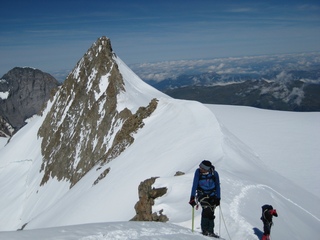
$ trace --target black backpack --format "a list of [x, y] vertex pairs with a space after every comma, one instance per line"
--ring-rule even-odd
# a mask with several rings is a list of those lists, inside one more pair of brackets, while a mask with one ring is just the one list
[[[212, 179], [215, 184], [216, 182], [215, 169], [216, 168], [212, 165], [209, 171], [210, 175], [209, 177], [205, 175], [200, 174], [199, 179], [199, 181], [205, 179]], [[209, 195], [214, 192], [216, 191], [216, 185], [215, 188], [209, 191], [207, 191], [203, 189], [199, 186], [198, 185], [197, 192], [198, 190], [198, 195], [202, 195], [206, 194], [205, 195], [209, 194]]]
[[273, 206], [271, 205], [266, 204], [261, 207], [262, 209], [262, 213], [261, 220], [263, 220], [265, 211], [268, 210], [266, 211], [274, 209], [273, 208]]

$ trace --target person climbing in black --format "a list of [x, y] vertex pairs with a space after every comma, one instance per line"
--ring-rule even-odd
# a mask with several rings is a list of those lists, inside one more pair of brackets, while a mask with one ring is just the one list
[[262, 215], [260, 219], [264, 222], [263, 223], [264, 233], [261, 240], [270, 240], [270, 238], [271, 226], [273, 225], [273, 221], [272, 220], [273, 216], [278, 217], [278, 215], [276, 209], [273, 209], [272, 205], [270, 205], [266, 204], [262, 206]]
[[195, 171], [189, 204], [193, 207], [197, 206], [197, 202], [199, 202], [202, 208], [201, 219], [201, 226], [202, 234], [206, 236], [214, 237], [218, 238], [219, 236], [214, 233], [214, 221], [215, 217], [214, 212], [216, 207], [220, 205], [220, 184], [219, 175], [215, 168], [209, 160], [203, 160], [200, 164], [198, 169]]

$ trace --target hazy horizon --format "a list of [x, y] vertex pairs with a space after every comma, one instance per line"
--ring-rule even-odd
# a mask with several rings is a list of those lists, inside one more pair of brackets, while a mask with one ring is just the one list
[[33, 0], [29, 1], [6, 1], [2, 3], [3, 12], [0, 17], [0, 74], [4, 74], [15, 66], [30, 66], [49, 73], [63, 69], [72, 69], [85, 51], [101, 36], [106, 36], [111, 39], [113, 50], [129, 65], [138, 63], [198, 59], [260, 55], [320, 51], [320, 26], [320, 2], [311, 0], [275, 1], [259, 1], [247, 0], [240, 3], [211, 0], [205, 0], [200, 2], [175, 0], [170, 2], [132, 1], [109, 2], [98, 0], [91, 2], [80, 0], [76, 2], [70, 1], [39, 2]]

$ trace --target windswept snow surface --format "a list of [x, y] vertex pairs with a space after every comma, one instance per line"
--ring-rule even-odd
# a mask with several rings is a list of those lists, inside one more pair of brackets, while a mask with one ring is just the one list
[[0, 137], [0, 149], [4, 147], [7, 143], [8, 142], [8, 138]]
[[320, 198], [320, 185], [314, 182], [320, 183], [320, 176], [317, 171], [312, 171], [312, 169], [316, 169], [320, 170], [320, 112], [305, 112], [301, 113], [266, 110], [249, 107], [230, 106], [220, 105], [207, 105], [214, 113], [220, 122], [231, 132], [254, 151], [264, 163], [273, 170], [296, 183], [298, 185], [309, 191]]
[[139, 107], [148, 105], [151, 99], [156, 98], [160, 98], [164, 97], [169, 99], [170, 97], [152, 87], [140, 79], [121, 59], [115, 56], [114, 60], [116, 61], [123, 78], [125, 86], [126, 91], [124, 93], [120, 93], [117, 97], [117, 110], [120, 112], [125, 107], [135, 113]]
[[204, 237], [198, 233], [195, 233], [188, 229], [172, 224], [167, 223], [145, 222], [114, 222], [112, 223], [101, 223], [60, 227], [51, 228], [45, 229], [29, 230], [14, 232], [0, 232], [0, 238], [7, 240], [55, 240], [59, 239], [68, 240], [122, 240], [137, 239], [148, 240], [152, 239], [157, 240], [203, 240], [208, 238]]
[[[272, 239], [316, 239], [320, 225], [319, 198], [315, 192], [311, 193], [311, 189], [317, 189], [318, 181], [311, 181], [307, 189], [295, 183], [295, 179], [290, 179], [291, 172], [299, 172], [299, 166], [286, 156], [289, 150], [291, 156], [303, 154], [302, 150], [308, 150], [307, 155], [317, 154], [317, 148], [312, 150], [305, 146], [298, 149], [294, 147], [310, 142], [310, 138], [319, 145], [319, 136], [306, 134], [307, 129], [314, 127], [314, 132], [319, 132], [319, 125], [313, 123], [319, 118], [320, 114], [296, 113], [262, 110], [253, 108], [212, 105], [208, 106], [217, 117], [202, 109], [202, 105], [195, 102], [179, 101], [174, 105], [170, 100], [161, 100], [156, 113], [146, 120], [146, 126], [138, 134], [137, 141], [123, 155], [108, 165], [116, 171], [109, 181], [120, 181], [121, 188], [116, 185], [99, 184], [92, 187], [92, 172], [51, 208], [30, 222], [30, 228], [37, 228], [88, 223], [84, 225], [8, 232], [0, 232], [0, 239], [136, 239], [205, 239], [200, 234], [191, 232], [191, 208], [188, 203], [193, 174], [199, 162], [205, 158], [212, 160], [220, 174], [222, 193], [221, 208], [216, 209], [215, 231], [226, 239], [260, 239], [262, 232], [262, 224], [260, 220], [261, 206], [266, 203], [272, 204], [278, 211], [279, 217], [274, 219], [272, 230]], [[156, 200], [154, 211], [163, 209], [173, 224], [145, 223], [122, 222], [131, 218], [134, 214], [133, 206], [137, 200], [137, 183], [151, 176], [160, 176], [153, 187], [165, 186], [169, 189], [166, 195]], [[2, 165], [0, 170], [1, 186], [1, 195], [7, 197], [9, 189], [21, 189], [21, 195], [25, 186], [16, 185], [27, 180], [3, 184], [8, 177], [5, 173], [9, 170]], [[295, 145], [292, 147], [292, 141], [281, 141], [281, 145], [288, 151], [279, 151], [276, 144], [267, 145], [261, 139], [261, 135], [268, 136], [270, 141], [279, 141], [283, 136], [284, 131], [295, 139]], [[309, 169], [309, 174], [302, 175], [300, 179], [307, 179], [319, 171], [317, 156], [303, 160], [305, 164], [313, 167]], [[23, 167], [30, 168], [31, 161], [24, 161], [16, 169], [16, 175], [20, 180], [24, 172], [30, 175]], [[186, 121], [194, 124], [192, 129], [186, 128], [187, 123], [177, 116], [184, 116], [183, 112], [194, 110], [194, 116]], [[195, 231], [200, 232], [200, 209], [195, 212]], [[179, 121], [175, 129], [167, 129], [164, 135], [162, 126], [166, 126], [171, 121]], [[274, 167], [271, 163], [276, 158], [281, 159], [287, 167]], [[26, 211], [21, 207], [17, 209], [8, 208], [12, 217]], [[212, 134], [206, 134], [198, 120], [204, 118], [212, 122], [203, 128]], [[33, 131], [29, 124], [37, 122], [36, 118], [18, 133]], [[10, 206], [9, 202], [15, 198], [2, 198], [1, 206]], [[186, 172], [184, 176], [173, 177], [174, 172], [180, 170]], [[162, 154], [154, 154], [153, 152], [159, 145], [163, 149]], [[270, 160], [261, 156], [261, 150], [269, 154]], [[158, 137], [156, 141], [151, 143], [153, 130]], [[7, 214], [6, 219], [1, 222], [2, 226], [11, 221]], [[6, 152], [4, 147], [1, 151], [1, 163], [5, 160], [2, 154]], [[190, 137], [183, 140], [181, 135], [182, 128], [187, 134], [182, 137]], [[138, 172], [142, 175], [139, 179], [134, 172]], [[167, 117], [166, 113], [169, 109], [173, 109]], [[191, 138], [195, 133], [198, 141]], [[301, 121], [310, 123], [302, 126]], [[2, 207], [1, 215], [7, 209]], [[28, 139], [20, 139], [26, 144]], [[29, 147], [37, 142], [29, 142]], [[130, 185], [130, 192], [125, 185]], [[19, 151], [15, 151], [16, 159]], [[118, 178], [124, 174], [126, 178]], [[22, 199], [18, 204], [24, 204]], [[128, 203], [123, 199], [129, 199]]]

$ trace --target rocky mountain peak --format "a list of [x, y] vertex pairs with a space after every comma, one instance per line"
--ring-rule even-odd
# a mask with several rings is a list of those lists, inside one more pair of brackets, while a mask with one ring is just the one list
[[[15, 67], [3, 76], [0, 81], [0, 117], [2, 118], [2, 122], [6, 122], [5, 126], [11, 126], [16, 131], [25, 125], [25, 120], [40, 112], [44, 103], [49, 99], [52, 90], [58, 87], [59, 84], [57, 80], [49, 74], [33, 68], [27, 67]], [[5, 135], [12, 135], [6, 129], [0, 128], [0, 132], [2, 131], [8, 133]]]
[[143, 126], [143, 119], [147, 117], [155, 110], [157, 103], [155, 99], [150, 102], [148, 106], [141, 106], [134, 114], [126, 107], [121, 109], [118, 105], [118, 96], [126, 92], [124, 81], [116, 60], [117, 58], [112, 49], [109, 38], [101, 37], [92, 45], [76, 65], [52, 100], [50, 109], [38, 133], [42, 140], [42, 154], [44, 157], [41, 171], [44, 171], [44, 176], [41, 184], [45, 184], [51, 177], [55, 177], [59, 180], [63, 180], [70, 181], [71, 187], [75, 184], [90, 170], [95, 166], [110, 161], [119, 155], [134, 141], [133, 135], [137, 130]]

